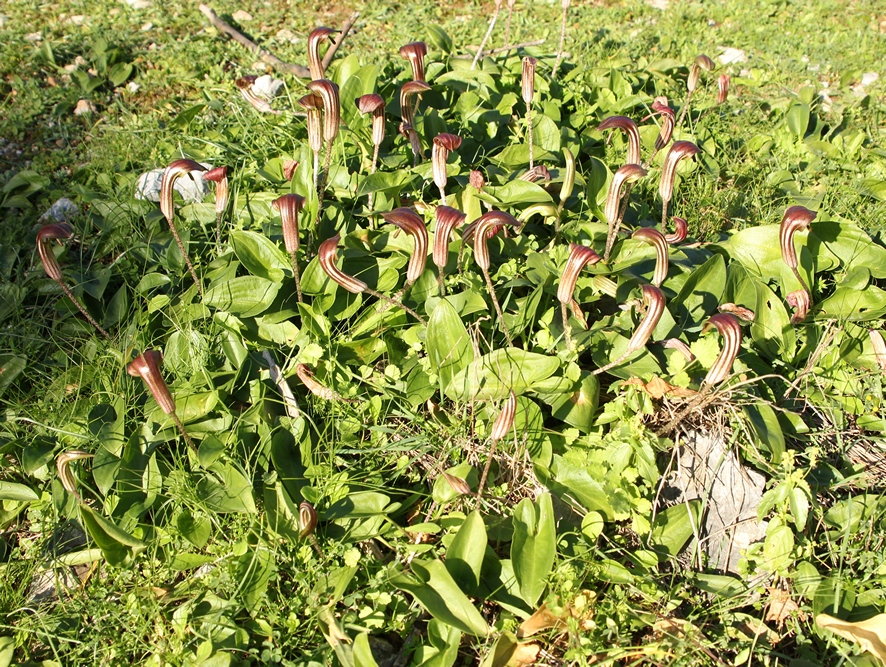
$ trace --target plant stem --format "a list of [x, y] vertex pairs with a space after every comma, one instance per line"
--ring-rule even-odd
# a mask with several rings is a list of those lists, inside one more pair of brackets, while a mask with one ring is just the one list
[[622, 201], [615, 221], [610, 227], [608, 231], [607, 240], [604, 256], [604, 262], [608, 262], [611, 252], [628, 205], [632, 184], [627, 183], [622, 197]]
[[444, 279], [444, 271], [443, 267], [438, 267], [438, 279], [437, 279], [439, 291], [440, 296], [442, 297], [446, 295], [446, 291]]
[[392, 305], [402, 309], [411, 315], [423, 325], [427, 326], [427, 320], [410, 308], [401, 302], [370, 288], [363, 290], [369, 294]]
[[477, 497], [478, 507], [483, 493], [491, 465], [497, 446], [497, 441], [493, 441], [491, 445], [487, 460], [482, 473], [477, 492]]
[[570, 351], [573, 350], [573, 342], [571, 334], [571, 327], [568, 318], [568, 308], [566, 304], [561, 302], [561, 312], [564, 331], [567, 347]]
[[[368, 196], [368, 207], [371, 213], [370, 222], [370, 228], [374, 230], [376, 227], [376, 217], [373, 212], [374, 204], [374, 192], [370, 192]], [[374, 147], [370, 175], [376, 173], [378, 159], [380, 146], [376, 144]]]
[[216, 250], [219, 255], [221, 251], [221, 225], [224, 214], [223, 212], [217, 215], [216, 226]]
[[174, 224], [170, 222], [170, 229], [184, 258], [185, 262], [202, 298], [204, 293], [202, 284], [198, 278], [196, 272], [183, 243]]
[[290, 254], [292, 264], [293, 274], [294, 279], [297, 293], [297, 298], [298, 302], [303, 302], [302, 291], [301, 293], [300, 276], [299, 269], [297, 261], [297, 252], [293, 251]]
[[507, 45], [510, 43], [510, 34], [512, 21], [513, 11], [514, 13], [515, 0], [509, 0], [508, 5], [508, 11], [506, 21], [504, 39], [504, 44]]
[[482, 270], [487, 286], [489, 293], [491, 297], [501, 325], [502, 330], [505, 335], [508, 342], [509, 346], [513, 347], [513, 342], [508, 329], [505, 323], [503, 314], [498, 300], [488, 271], [484, 268]]
[[675, 125], [675, 128], [680, 128], [687, 112], [689, 108], [693, 93], [694, 92], [689, 92], [687, 95], [686, 101], [682, 109], [679, 117]]
[[106, 340], [111, 340], [110, 334], [98, 324], [96, 320], [88, 313], [84, 306], [75, 296], [67, 285], [62, 281], [60, 280], [55, 282], [57, 282], [65, 294], [74, 304], [80, 312], [88, 321]]
[[529, 166], [530, 170], [534, 168], [534, 156], [533, 133], [533, 127], [531, 111], [531, 103], [526, 103], [527, 113], [526, 111], [527, 119], [528, 133], [529, 155]]
[[663, 201], [662, 206], [662, 213], [661, 228], [662, 234], [667, 234], [667, 213], [669, 201]]
[[170, 415], [171, 416], [179, 431], [182, 436], [185, 440], [188, 445], [195, 453], [198, 449], [188, 433], [187, 433], [183, 424], [175, 412]]
[[319, 159], [320, 151], [313, 151], [313, 168], [314, 182], [315, 192], [318, 188], [319, 178], [319, 165], [320, 167]]
[[319, 227], [322, 211], [322, 207], [327, 177], [331, 162], [331, 156], [332, 142], [330, 141], [326, 143], [326, 152], [323, 169], [320, 176], [317, 190], [318, 202], [318, 209], [314, 227], [316, 231]]

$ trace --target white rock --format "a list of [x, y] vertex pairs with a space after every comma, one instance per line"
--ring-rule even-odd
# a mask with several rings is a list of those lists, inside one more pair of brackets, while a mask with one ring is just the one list
[[[175, 191], [179, 193], [187, 203], [196, 203], [203, 200], [209, 189], [200, 172], [191, 172], [190, 175], [186, 175], [177, 179], [174, 185]], [[155, 202], [159, 202], [161, 186], [164, 169], [155, 169], [141, 175], [137, 180], [135, 198]]]
[[6, 27], [5, 26], [9, 20], [9, 17], [5, 15], [0, 14], [0, 28]]
[[283, 81], [274, 78], [270, 75], [266, 74], [258, 77], [251, 87], [255, 94], [267, 100], [272, 100], [283, 85]]
[[668, 9], [670, 5], [670, 0], [646, 0], [646, 4], [651, 7], [659, 10], [663, 11]]
[[678, 469], [672, 473], [668, 481], [671, 491], [678, 490], [680, 502], [699, 498], [706, 502], [707, 513], [701, 531], [704, 536], [703, 548], [708, 558], [708, 567], [725, 572], [737, 572], [742, 550], [765, 538], [766, 522], [757, 521], [757, 511], [765, 488], [765, 478], [759, 473], [742, 465], [734, 451], [728, 448], [723, 438], [691, 432], [678, 452]]
[[120, 0], [126, 3], [131, 9], [137, 10], [141, 10], [146, 9], [152, 6], [151, 0]]
[[722, 47], [722, 52], [718, 59], [722, 65], [728, 65], [747, 62], [748, 58], [746, 51], [732, 47]]
[[247, 12], [241, 9], [242, 10], [238, 10], [231, 15], [233, 19], [239, 22], [245, 22], [253, 20], [253, 16]]
[[42, 40], [42, 32], [36, 32], [25, 35], [24, 40], [31, 42], [36, 42]]
[[137, 93], [140, 89], [140, 85], [134, 81], [132, 81], [128, 83], [127, 88], [128, 92], [133, 93]]
[[879, 74], [876, 72], [867, 72], [863, 74], [860, 82], [861, 86], [866, 86], [870, 85], [879, 79]]
[[78, 26], [83, 24], [85, 20], [85, 15], [74, 15], [69, 18], [66, 22]]
[[278, 31], [275, 36], [275, 39], [280, 42], [285, 42], [294, 44], [299, 42], [301, 40], [290, 30], [285, 28]]
[[148, 23], [143, 24], [140, 29], [143, 33], [149, 31], [153, 28], [153, 24], [150, 22], [146, 22]]
[[57, 200], [40, 218], [41, 221], [50, 219], [56, 222], [67, 222], [77, 215], [79, 211], [78, 206], [73, 201], [64, 197]]
[[76, 117], [81, 115], [95, 113], [96, 109], [94, 105], [89, 101], [84, 99], [80, 99], [77, 103], [75, 107], [73, 112]]

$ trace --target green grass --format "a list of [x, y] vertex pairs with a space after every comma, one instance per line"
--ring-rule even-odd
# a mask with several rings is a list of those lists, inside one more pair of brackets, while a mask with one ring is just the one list
[[[248, 664], [316, 665], [332, 662], [326, 604], [350, 638], [365, 631], [399, 649], [414, 627], [421, 638], [429, 618], [391, 585], [393, 566], [416, 548], [400, 535], [369, 542], [348, 535], [361, 524], [329, 526], [319, 556], [310, 543], [274, 533], [268, 513], [225, 513], [207, 504], [188, 452], [161, 450], [152, 482], [134, 461], [116, 502], [137, 504], [156, 494], [149, 522], [97, 503], [150, 548], [125, 567], [83, 566], [83, 582], [54, 601], [32, 605], [27, 591], [36, 572], [54, 562], [53, 533], [77, 508], [72, 496], [61, 491], [52, 461], [61, 448], [99, 451], [113, 426], [101, 421], [97, 406], [117, 405], [135, 460], [172, 445], [139, 415], [151, 406], [140, 384], [127, 377], [122, 365], [144, 347], [166, 347], [164, 371], [182, 406], [189, 394], [218, 390], [227, 405], [217, 431], [237, 434], [236, 452], [201, 447], [200, 462], [236, 460], [264, 508], [277, 480], [271, 457], [309, 460], [305, 476], [327, 509], [355, 490], [389, 494], [397, 524], [423, 521], [429, 479], [466, 456], [482, 463], [472, 408], [438, 423], [395, 400], [345, 406], [300, 394], [313, 436], [295, 443], [287, 428], [270, 430], [264, 417], [280, 408], [256, 348], [237, 350], [228, 329], [190, 309], [179, 292], [168, 309], [152, 301], [163, 290], [139, 292], [128, 319], [116, 323], [118, 350], [97, 343], [55, 286], [43, 277], [33, 246], [40, 214], [60, 196], [71, 196], [85, 211], [74, 222], [78, 239], [60, 258], [94, 282], [76, 291], [97, 311], [119, 290], [135, 295], [144, 274], [182, 267], [161, 250], [172, 242], [154, 207], [131, 199], [136, 176], [184, 155], [231, 166], [238, 196], [262, 197], [280, 188], [261, 171], [270, 160], [296, 154], [304, 139], [302, 120], [259, 115], [241, 99], [232, 82], [254, 69], [255, 56], [216, 34], [193, 5], [156, 4], [140, 11], [120, 2], [92, 0], [40, 7], [18, 0], [3, 4], [0, 53], [0, 354], [26, 356], [27, 368], [2, 394], [0, 480], [29, 484], [42, 494], [15, 518], [1, 514], [0, 634], [16, 638], [15, 661], [40, 664], [210, 664], [220, 656]], [[566, 63], [581, 63], [563, 83], [576, 114], [596, 115], [592, 101], [583, 98], [597, 67], [622, 70], [629, 79], [663, 58], [680, 63], [669, 75], [644, 79], [647, 94], [680, 91], [686, 67], [699, 52], [717, 58], [721, 46], [744, 49], [749, 62], [728, 68], [733, 77], [729, 110], [693, 120], [718, 169], [695, 169], [674, 200], [675, 212], [690, 219], [692, 237], [713, 241], [725, 230], [778, 222], [785, 207], [798, 202], [879, 235], [886, 217], [886, 88], [886, 11], [875, 1], [849, 3], [837, 13], [830, 2], [673, 2], [665, 12], [641, 2], [576, 3], [570, 10]], [[549, 664], [590, 664], [591, 659], [646, 654], [647, 664], [729, 664], [863, 664], [850, 643], [825, 638], [797, 616], [778, 629], [774, 648], [745, 628], [765, 613], [767, 597], [725, 593], [715, 596], [685, 585], [678, 566], [619, 580], [606, 564], [635, 562], [638, 538], [626, 520], [592, 544], [583, 539], [580, 518], [563, 533], [547, 599], [573, 603], [594, 585], [593, 613], [570, 617], [570, 641], [551, 639]], [[399, 45], [428, 37], [426, 25], [439, 24], [459, 46], [480, 43], [492, 3], [361, 3], [317, 13], [311, 5], [273, 1], [249, 9], [255, 18], [241, 26], [285, 61], [304, 63], [305, 35], [315, 24], [339, 25], [352, 10], [362, 15], [340, 53], [400, 71]], [[883, 610], [881, 539], [876, 531], [824, 529], [823, 512], [853, 490], [849, 482], [830, 490], [820, 483], [814, 537], [798, 536], [797, 554], [837, 576], [801, 604], [810, 616], [838, 598], [860, 618]], [[398, 365], [328, 366], [324, 378], [347, 397], [370, 387], [387, 396], [405, 396]], [[118, 88], [109, 83], [85, 93], [63, 68], [80, 56], [96, 68], [101, 38], [133, 72]], [[559, 4], [518, 4], [512, 31], [516, 42], [544, 38], [548, 53], [558, 41]], [[831, 153], [784, 139], [787, 110], [800, 100], [809, 100], [819, 134], [842, 143]], [[528, 490], [504, 474], [488, 493], [488, 514], [509, 524], [508, 511]], [[825, 430], [796, 441], [825, 448], [832, 469], [850, 475], [843, 441], [828, 449]], [[879, 382], [840, 378], [859, 401], [880, 405]], [[101, 498], [92, 464], [73, 464], [85, 496]], [[197, 210], [190, 233], [195, 240], [214, 234], [214, 217]], [[290, 109], [305, 90], [302, 82], [283, 76], [287, 87], [277, 107]], [[463, 644], [457, 664], [476, 664], [492, 643]], [[685, 634], [657, 632], [656, 619], [675, 617], [689, 621]], [[623, 147], [586, 138], [596, 154], [614, 164]], [[205, 541], [180, 526], [188, 515], [209, 525]], [[304, 340], [275, 347], [279, 356], [308, 354]], [[879, 525], [885, 513], [880, 496], [872, 492], [871, 525]], [[81, 97], [94, 102], [96, 114], [72, 115]], [[796, 470], [828, 472], [801, 453]], [[228, 18], [242, 6], [226, 1], [212, 7]], [[495, 415], [493, 407], [477, 407], [481, 430]], [[490, 539], [505, 540], [507, 525], [489, 525]], [[502, 613], [498, 629], [514, 631], [519, 621]], [[657, 214], [642, 207], [628, 214], [631, 223]], [[294, 44], [275, 39], [284, 27], [302, 40]], [[385, 354], [408, 359], [410, 340]], [[881, 76], [862, 90], [856, 85], [872, 70]], [[636, 193], [652, 201], [656, 188], [643, 186]], [[454, 510], [470, 513], [474, 501], [459, 501]], [[710, 89], [697, 101], [701, 110], [712, 101]], [[171, 333], [187, 342], [174, 354]], [[794, 470], [770, 469], [777, 482]], [[202, 271], [222, 270], [203, 257]], [[517, 472], [531, 468], [514, 455]], [[372, 549], [385, 549], [382, 565]]]

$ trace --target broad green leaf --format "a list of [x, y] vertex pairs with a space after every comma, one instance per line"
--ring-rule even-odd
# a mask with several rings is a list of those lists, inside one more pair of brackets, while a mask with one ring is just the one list
[[445, 565], [449, 572], [462, 589], [473, 594], [479, 585], [481, 568], [487, 545], [487, 534], [483, 518], [479, 510], [474, 510], [465, 519], [446, 551]]
[[453, 400], [501, 400], [507, 397], [512, 389], [518, 396], [531, 388], [536, 384], [548, 378], [559, 368], [560, 363], [558, 358], [535, 353], [527, 352], [518, 348], [506, 348], [496, 350], [475, 360], [469, 365], [457, 373], [444, 392]]
[[201, 479], [197, 482], [196, 493], [198, 498], [205, 504], [208, 509], [223, 513], [232, 512], [255, 513], [256, 509], [251, 482], [238, 470], [229, 464], [217, 464], [210, 471], [206, 471]]
[[524, 498], [514, 510], [513, 517], [514, 531], [510, 554], [516, 576], [524, 601], [532, 607], [536, 605], [547, 584], [546, 580], [553, 566], [556, 553], [556, 531], [551, 494], [542, 493], [535, 504], [528, 498]]
[[[0, 639], [0, 667], [8, 667], [11, 665], [14, 656], [15, 642], [14, 638], [9, 636], [2, 636]], [[44, 44], [48, 44], [48, 42], [44, 42]]]
[[775, 463], [779, 462], [785, 450], [785, 439], [777, 415], [771, 406], [761, 401], [754, 404], [745, 406], [742, 411], [755, 440], [756, 444], [771, 455], [771, 460]]
[[838, 287], [830, 297], [816, 304], [814, 311], [816, 319], [835, 319], [843, 321], [863, 322], [878, 319], [886, 315], [886, 292], [872, 284], [861, 290], [848, 287]]
[[554, 417], [586, 433], [591, 431], [598, 405], [600, 387], [598, 377], [588, 372], [582, 371], [582, 381], [575, 392], [565, 394], [551, 402], [552, 412]]
[[810, 118], [810, 106], [804, 103], [799, 102], [792, 105], [788, 110], [785, 117], [786, 123], [789, 129], [798, 140], [802, 140], [808, 127]]
[[785, 359], [789, 361], [793, 359], [796, 343], [796, 336], [788, 313], [782, 300], [765, 284], [757, 282], [758, 300], [754, 308], [755, 318], [750, 328], [751, 335], [756, 346], [770, 359]]
[[428, 32], [428, 41], [430, 45], [448, 54], [452, 53], [453, 49], [453, 43], [451, 37], [439, 26], [435, 24], [428, 24], [424, 26]]
[[792, 562], [791, 558], [795, 543], [794, 534], [791, 528], [785, 525], [769, 526], [763, 547], [764, 567], [769, 571], [775, 573], [782, 572], [788, 569]]
[[235, 576], [238, 583], [238, 593], [248, 611], [254, 615], [267, 590], [268, 584], [274, 572], [274, 555], [270, 550], [260, 547], [250, 548], [250, 549], [238, 559]]
[[114, 294], [105, 309], [102, 322], [105, 327], [113, 327], [126, 319], [129, 309], [129, 291], [127, 286], [123, 285]]
[[241, 317], [249, 317], [257, 315], [265, 311], [273, 302], [280, 287], [278, 283], [272, 282], [263, 278], [252, 276], [241, 276], [211, 286], [205, 293], [203, 301], [205, 305], [234, 314]]
[[108, 563], [112, 565], [121, 565], [130, 557], [146, 547], [142, 542], [126, 532], [85, 504], [81, 503], [80, 508], [81, 521], [92, 539], [101, 550]]
[[701, 500], [697, 499], [682, 503], [669, 507], [657, 514], [653, 523], [650, 535], [650, 542], [653, 549], [659, 553], [660, 559], [673, 558], [677, 556], [691, 537], [699, 532], [701, 524]]
[[4, 481], [0, 480], [0, 500], [7, 500], [25, 502], [30, 502], [38, 500], [40, 496], [29, 487], [20, 483]]
[[838, 258], [844, 269], [849, 269], [855, 267], [864, 267], [868, 269], [873, 277], [879, 279], [886, 278], [886, 248], [876, 242], [864, 231], [856, 225], [846, 222], [824, 221], [811, 223], [809, 238], [810, 249], [814, 250], [820, 243], [824, 245], [829, 253]]
[[203, 548], [208, 541], [211, 533], [211, 524], [207, 516], [195, 515], [186, 509], [176, 517], [176, 526], [182, 536], [198, 548]]
[[0, 356], [0, 397], [5, 391], [24, 370], [27, 364], [27, 358], [23, 355], [4, 354]]
[[538, 184], [522, 180], [513, 180], [500, 187], [489, 186], [476, 196], [482, 200], [494, 204], [499, 204], [510, 206], [521, 204], [544, 203], [552, 203], [553, 199], [550, 194]]
[[442, 561], [417, 558], [411, 562], [411, 573], [404, 571], [392, 577], [390, 581], [393, 585], [412, 594], [419, 603], [436, 619], [471, 635], [484, 637], [489, 634], [490, 628], [479, 612], [452, 578]]
[[291, 260], [279, 247], [263, 235], [255, 232], [240, 230], [236, 230], [230, 233], [230, 240], [235, 253], [242, 264], [252, 275], [277, 284], [282, 281], [286, 275], [291, 274]]
[[[460, 495], [443, 476], [439, 475], [435, 480], [432, 492], [432, 499], [439, 505], [444, 505], [456, 499]], [[475, 489], [479, 482], [479, 475], [476, 468], [467, 463], [463, 463], [443, 471], [467, 482], [470, 488]]]
[[679, 293], [669, 304], [669, 308], [674, 315], [679, 327], [684, 330], [701, 324], [708, 316], [716, 312], [726, 285], [726, 266], [723, 257], [719, 255], [713, 255], [693, 272], [685, 282]]
[[448, 387], [453, 377], [471, 363], [474, 359], [473, 349], [470, 338], [459, 314], [447, 299], [441, 299], [432, 312], [428, 322], [426, 343], [428, 355], [431, 361], [432, 369], [438, 374], [441, 388]]
[[368, 176], [361, 181], [357, 190], [357, 197], [361, 197], [374, 192], [379, 192], [398, 193], [412, 183], [417, 177], [417, 175], [407, 170], [399, 170], [391, 172], [377, 172]]
[[369, 632], [364, 632], [357, 636], [353, 643], [353, 658], [355, 667], [379, 667], [375, 659], [372, 652], [369, 641]]
[[458, 651], [461, 641], [462, 633], [456, 628], [432, 618], [427, 627], [427, 637], [428, 643], [419, 647], [413, 656], [413, 664], [417, 667], [452, 667], [458, 656]]
[[561, 137], [560, 130], [555, 122], [547, 116], [533, 114], [533, 130], [532, 130], [534, 145], [543, 150], [555, 154], [560, 152], [561, 146]]
[[557, 454], [553, 459], [551, 470], [554, 483], [560, 486], [556, 493], [568, 495], [588, 510], [599, 512], [606, 520], [613, 520], [616, 513], [609, 500], [609, 495], [603, 485], [595, 479], [584, 469], [574, 465], [564, 459]]

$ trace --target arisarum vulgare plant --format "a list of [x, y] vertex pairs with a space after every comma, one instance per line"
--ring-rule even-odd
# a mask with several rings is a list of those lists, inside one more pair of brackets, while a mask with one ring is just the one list
[[728, 74], [722, 74], [718, 79], [718, 89], [717, 104], [720, 105], [724, 104], [727, 100], [729, 91], [730, 77]]
[[197, 275], [183, 242], [174, 223], [175, 210], [174, 205], [174, 184], [179, 178], [192, 172], [202, 172], [207, 170], [204, 166], [190, 159], [182, 159], [171, 162], [164, 172], [161, 183], [160, 202], [161, 211], [166, 219], [175, 240], [182, 254], [191, 275], [202, 297], [203, 293], [203, 286]]
[[447, 170], [446, 163], [450, 152], [457, 150], [461, 145], [462, 141], [461, 137], [457, 135], [449, 133], [440, 133], [433, 139], [432, 154], [432, 173], [434, 181], [440, 191], [442, 204], [446, 205], [446, 199], [445, 188], [447, 181]]
[[660, 116], [660, 129], [655, 142], [653, 150], [649, 157], [643, 165], [647, 167], [651, 164], [657, 154], [666, 147], [671, 141], [676, 121], [676, 113], [668, 106], [666, 97], [655, 98], [651, 109]]
[[625, 134], [628, 145], [628, 149], [624, 164], [630, 164], [641, 165], [641, 147], [638, 127], [634, 121], [624, 116], [612, 116], [605, 119], [598, 125], [597, 130], [601, 132], [613, 129], [621, 130]]
[[212, 181], [216, 183], [216, 196], [215, 200], [216, 222], [216, 244], [218, 250], [221, 246], [221, 225], [227, 206], [229, 194], [229, 185], [227, 175], [227, 166], [221, 166], [206, 171], [203, 175], [204, 180]]
[[[357, 99], [357, 107], [361, 114], [371, 114], [371, 137], [373, 145], [373, 154], [370, 169], [370, 174], [375, 174], [377, 167], [380, 147], [384, 140], [385, 136], [385, 109], [386, 105], [384, 100], [380, 95], [373, 93], [364, 95]], [[368, 208], [372, 211], [374, 200], [374, 193], [368, 194]]]
[[341, 123], [341, 116], [339, 92], [337, 84], [325, 79], [308, 82], [307, 87], [321, 100], [323, 111], [322, 135], [325, 145], [325, 154], [324, 165], [317, 188], [318, 202], [317, 223], [318, 225], [322, 211], [323, 193], [325, 189], [325, 183], [330, 166], [333, 143], [338, 134]]
[[606, 245], [603, 260], [608, 263], [611, 251], [616, 239], [625, 207], [621, 206], [622, 198], [628, 196], [627, 186], [646, 176], [647, 172], [641, 165], [632, 163], [625, 165], [618, 169], [611, 180], [604, 208], [604, 214], [608, 228]]
[[681, 125], [689, 108], [693, 94], [697, 87], [702, 70], [710, 72], [714, 70], [715, 64], [711, 58], [703, 54], [698, 55], [690, 68], [689, 74], [687, 80], [687, 97], [681, 112], [677, 125]]
[[515, 421], [517, 403], [515, 392], [511, 390], [494, 422], [490, 431], [489, 439], [491, 443], [490, 450], [479, 483], [477, 495], [478, 499], [481, 498], [488, 476], [491, 465], [498, 442], [504, 439], [510, 433]]
[[513, 216], [505, 212], [494, 210], [486, 213], [475, 221], [476, 226], [473, 233], [474, 251], [474, 260], [481, 269], [501, 326], [509, 345], [513, 347], [513, 342], [505, 322], [504, 317], [491, 280], [489, 269], [491, 264], [488, 247], [488, 233], [495, 228], [501, 229], [505, 226], [518, 226], [518, 222]]
[[297, 194], [285, 194], [272, 202], [273, 207], [280, 212], [285, 247], [290, 256], [298, 301], [303, 302], [301, 289], [299, 268], [297, 258], [300, 243], [299, 232], [299, 213], [303, 210], [305, 203], [305, 198]]
[[780, 224], [779, 234], [780, 248], [783, 260], [805, 291], [810, 292], [809, 288], [799, 271], [799, 262], [797, 253], [794, 243], [794, 237], [797, 232], [808, 230], [810, 224], [816, 217], [816, 213], [802, 206], [791, 206], [786, 211]]
[[667, 213], [668, 207], [673, 195], [676, 177], [677, 164], [683, 159], [697, 154], [701, 151], [694, 143], [687, 141], [677, 141], [672, 144], [664, 159], [664, 163], [660, 177], [659, 192], [662, 202], [662, 233], [666, 233]]
[[89, 314], [84, 305], [74, 294], [64, 281], [61, 268], [50, 246], [50, 242], [71, 238], [73, 234], [71, 227], [65, 223], [57, 223], [43, 226], [38, 232], [36, 239], [37, 251], [46, 274], [50, 278], [57, 283], [67, 297], [87, 320], [105, 339], [110, 340], [110, 334]]
[[306, 128], [308, 143], [313, 155], [313, 180], [315, 191], [319, 186], [319, 158], [323, 145], [322, 104], [322, 100], [317, 96], [313, 94], [309, 94], [297, 100], [297, 104], [306, 112]]
[[436, 208], [435, 213], [436, 224], [434, 234], [434, 241], [432, 257], [434, 263], [438, 269], [438, 284], [441, 296], [445, 295], [444, 272], [448, 261], [449, 247], [450, 240], [453, 230], [462, 225], [466, 219], [466, 215], [457, 209], [448, 206], [442, 205]]
[[665, 240], [670, 244], [678, 244], [683, 242], [688, 236], [688, 223], [684, 218], [673, 216], [671, 219], [674, 224], [675, 230], [673, 233], [669, 233], [664, 235]]
[[666, 299], [662, 291], [656, 285], [643, 285], [641, 289], [645, 313], [629, 341], [626, 350], [618, 358], [603, 366], [593, 371], [594, 375], [600, 374], [624, 362], [630, 355], [644, 347], [650, 339], [661, 318], [666, 306]]
[[702, 384], [710, 386], [722, 383], [729, 375], [740, 350], [742, 333], [738, 319], [732, 313], [718, 313], [710, 317], [702, 329], [702, 333], [714, 328], [719, 332], [723, 339], [723, 343], [720, 353], [704, 379]]
[[427, 230], [423, 220], [412, 209], [401, 207], [381, 215], [384, 219], [409, 235], [414, 240], [414, 248], [407, 267], [406, 281], [400, 293], [403, 293], [419, 278], [425, 269], [428, 252], [429, 240]]
[[400, 94], [400, 102], [402, 123], [400, 128], [402, 133], [408, 137], [413, 154], [413, 162], [414, 166], [418, 164], [419, 159], [423, 157], [421, 142], [417, 132], [414, 127], [415, 117], [418, 105], [418, 98], [416, 100], [414, 109], [411, 100], [412, 96], [417, 96], [432, 89], [427, 83], [420, 81], [411, 81], [406, 83], [401, 87]]
[[331, 35], [335, 34], [338, 31], [325, 27], [316, 27], [309, 35], [307, 42], [309, 71], [312, 80], [319, 80], [325, 78], [325, 71], [323, 65], [322, 59], [319, 52], [321, 43], [325, 40], [331, 39]]
[[69, 450], [59, 455], [56, 460], [56, 465], [58, 476], [63, 488], [75, 498], [79, 502], [84, 502], [78, 491], [73, 474], [70, 469], [70, 463], [77, 460], [82, 460], [95, 457], [94, 455], [84, 451], [76, 450]]
[[570, 246], [570, 254], [560, 278], [557, 294], [558, 299], [561, 305], [561, 313], [565, 337], [568, 349], [572, 349], [571, 330], [568, 319], [568, 307], [573, 306], [575, 310], [579, 309], [573, 297], [578, 277], [581, 272], [586, 266], [598, 263], [602, 258], [591, 248], [573, 242]]
[[399, 49], [399, 55], [410, 62], [412, 74], [412, 80], [425, 82], [425, 76], [424, 59], [427, 54], [427, 46], [424, 42], [418, 41], [406, 44]]
[[162, 354], [156, 350], [148, 349], [128, 364], [127, 371], [131, 376], [139, 377], [143, 380], [162, 412], [172, 419], [185, 441], [192, 450], [197, 451], [196, 446], [186, 431], [184, 426], [177, 414], [175, 401], [160, 371], [160, 364], [162, 360]]
[[632, 234], [632, 238], [643, 242], [652, 245], [656, 252], [656, 263], [652, 279], [652, 284], [659, 288], [666, 278], [668, 273], [669, 263], [669, 247], [665, 236], [655, 229], [649, 228], [642, 228], [637, 230]]
[[388, 303], [403, 309], [424, 325], [428, 324], [424, 318], [401, 302], [395, 300], [369, 287], [366, 283], [343, 272], [336, 266], [337, 256], [337, 247], [341, 236], [337, 234], [321, 243], [318, 249], [318, 261], [322, 269], [331, 280], [348, 291], [355, 294], [364, 292]]
[[791, 324], [800, 324], [807, 318], [809, 310], [811, 306], [811, 294], [805, 289], [801, 289], [789, 293], [786, 297], [787, 303], [794, 309], [794, 313], [791, 318]]

